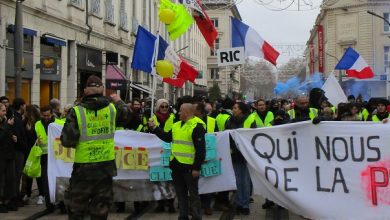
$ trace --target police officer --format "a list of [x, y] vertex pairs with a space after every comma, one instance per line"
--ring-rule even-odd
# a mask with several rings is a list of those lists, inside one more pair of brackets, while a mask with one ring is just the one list
[[68, 115], [60, 137], [63, 146], [68, 147], [75, 148], [75, 158], [69, 186], [65, 196], [65, 201], [67, 205], [69, 219], [84, 219], [84, 215], [88, 215], [93, 219], [107, 219], [109, 210], [113, 199], [113, 177], [117, 175], [117, 171], [115, 163], [114, 142], [114, 133], [117, 126], [123, 126], [123, 124], [118, 124], [126, 122], [127, 108], [117, 95], [112, 95], [111, 97], [116, 106], [111, 103], [109, 98], [102, 95], [104, 90], [101, 79], [95, 75], [91, 75], [87, 80], [83, 98], [79, 104], [71, 109]]
[[148, 125], [152, 132], [165, 142], [172, 142], [171, 156], [170, 161], [170, 167], [172, 171], [172, 177], [179, 204], [180, 213], [178, 219], [188, 219], [189, 211], [189, 203], [190, 201], [192, 219], [202, 219], [201, 210], [201, 204], [198, 191], [198, 184], [200, 173], [201, 165], [205, 158], [205, 141], [206, 125], [202, 120], [194, 116], [192, 103], [185, 103], [181, 105], [179, 113], [181, 120], [173, 124], [171, 131], [165, 132], [160, 128], [156, 126], [153, 120], [148, 120]]
[[48, 136], [47, 138], [48, 131], [48, 127], [50, 123], [54, 123], [59, 125], [63, 125], [64, 123], [63, 121], [58, 119], [54, 117], [53, 112], [51, 106], [45, 106], [40, 109], [41, 113], [41, 119], [35, 123], [35, 130], [37, 137], [37, 145], [42, 149], [41, 162], [41, 176], [38, 180], [41, 184], [44, 195], [39, 195], [38, 199], [37, 204], [43, 204], [43, 200], [44, 200], [47, 208], [52, 210], [54, 208], [53, 203], [52, 205], [50, 201], [48, 181], [47, 168], [48, 159], [47, 155], [48, 151]]

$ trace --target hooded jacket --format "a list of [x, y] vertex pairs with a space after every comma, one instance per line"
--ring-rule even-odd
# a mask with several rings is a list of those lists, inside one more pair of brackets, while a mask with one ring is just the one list
[[[78, 126], [76, 114], [74, 109], [72, 108], [67, 116], [60, 138], [63, 146], [70, 148], [75, 148], [79, 142], [80, 135], [80, 131]], [[83, 97], [79, 105], [89, 110], [97, 111], [106, 107], [110, 104], [110, 98], [97, 94]], [[128, 114], [126, 104], [122, 101], [118, 101], [115, 105], [117, 111], [116, 120], [116, 127], [123, 127], [126, 122], [126, 118]], [[112, 176], [116, 176], [116, 167], [114, 161], [104, 161], [106, 162], [93, 163], [93, 167], [100, 167], [108, 172]], [[88, 163], [84, 164], [78, 164], [74, 163], [74, 168], [76, 167], [91, 166]]]

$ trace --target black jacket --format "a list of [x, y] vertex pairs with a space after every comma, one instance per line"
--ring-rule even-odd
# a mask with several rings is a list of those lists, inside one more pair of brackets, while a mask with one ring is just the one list
[[0, 119], [0, 159], [15, 159], [15, 155], [16, 151], [15, 147], [15, 143], [12, 139], [12, 126], [8, 124], [6, 119]]
[[[226, 122], [225, 130], [229, 130], [234, 129], [243, 128], [244, 122], [247, 119], [248, 115], [244, 115], [243, 117], [239, 117], [233, 116]], [[245, 158], [243, 156], [239, 150], [238, 150], [235, 142], [231, 136], [231, 134], [229, 138], [230, 140], [230, 146], [231, 152], [232, 162], [242, 163], [246, 162]], [[251, 128], [255, 128], [257, 127], [255, 122], [254, 121], [251, 125]]]
[[26, 133], [25, 124], [20, 113], [14, 111], [14, 124], [12, 127], [12, 131], [15, 136], [17, 136], [17, 141], [16, 148], [17, 150], [22, 152], [27, 156], [29, 149], [28, 151], [27, 137]]
[[[201, 165], [204, 161], [206, 152], [205, 147], [205, 137], [206, 131], [203, 126], [202, 124], [198, 123], [196, 127], [193, 129], [192, 138], [195, 149], [195, 157], [193, 165], [189, 165], [180, 163], [174, 158], [170, 163], [170, 168], [173, 170], [199, 170], [201, 169]], [[159, 137], [159, 138], [166, 142], [172, 142], [172, 130], [168, 132], [164, 132], [162, 128], [157, 127], [151, 132], [155, 134]], [[182, 124], [183, 126], [183, 122], [181, 122]]]

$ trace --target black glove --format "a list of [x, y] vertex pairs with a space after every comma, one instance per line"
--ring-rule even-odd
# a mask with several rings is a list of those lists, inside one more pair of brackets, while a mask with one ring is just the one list
[[312, 121], [312, 123], [316, 125], [320, 123], [321, 122], [321, 118], [319, 117], [315, 117]]

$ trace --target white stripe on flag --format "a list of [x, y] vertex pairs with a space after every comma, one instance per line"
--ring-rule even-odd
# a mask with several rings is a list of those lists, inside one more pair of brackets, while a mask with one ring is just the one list
[[364, 68], [368, 67], [368, 65], [364, 59], [363, 60], [362, 56], [359, 56], [358, 58], [351, 68], [349, 69], [354, 70], [355, 70], [359, 72], [363, 70]]
[[167, 60], [171, 62], [174, 66], [174, 74], [177, 75], [177, 74], [180, 70], [181, 59], [180, 58], [176, 52], [174, 51], [173, 47], [171, 47], [170, 45], [166, 48], [165, 53], [165, 60]]
[[256, 31], [249, 27], [245, 37], [245, 55], [248, 56], [253, 56], [261, 58], [264, 58], [264, 54], [262, 50], [262, 45], [263, 47], [264, 40]]

